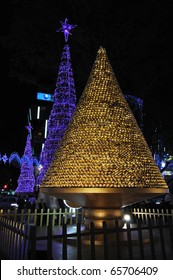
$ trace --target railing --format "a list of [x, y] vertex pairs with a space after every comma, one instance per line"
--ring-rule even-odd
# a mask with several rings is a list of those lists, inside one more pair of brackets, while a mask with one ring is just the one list
[[0, 246], [1, 258], [4, 259], [64, 259], [173, 259], [173, 210], [171, 209], [135, 209], [130, 213], [133, 217], [133, 223], [125, 223], [123, 228], [119, 228], [116, 220], [114, 228], [108, 228], [104, 220], [103, 227], [99, 230], [94, 228], [94, 224], [92, 221], [89, 228], [86, 229], [83, 223], [83, 209], [77, 210], [75, 214], [68, 208], [64, 210], [60, 209], [57, 211], [48, 209], [46, 212], [37, 210], [33, 212], [29, 210], [20, 213], [7, 211], [7, 213], [1, 211], [0, 216]]
[[15, 221], [10, 220], [3, 218], [5, 219], [1, 219], [0, 224], [0, 253], [1, 259], [9, 259], [13, 260], [22, 259], [28, 259], [28, 252], [29, 238], [27, 234], [27, 229], [25, 224], [15, 222]]
[[147, 223], [148, 219], [148, 218], [152, 220], [153, 225], [157, 225], [158, 221], [158, 220], [161, 216], [163, 224], [166, 224], [168, 219], [169, 218], [173, 220], [173, 209], [161, 208], [133, 208], [131, 211], [132, 214], [134, 218], [134, 221], [139, 220], [140, 218], [140, 220], [143, 224]]
[[59, 226], [65, 223], [66, 224], [67, 223], [71, 225], [80, 222], [82, 223], [84, 219], [83, 218], [83, 209], [75, 209], [67, 208], [63, 209], [59, 208], [61, 209], [52, 209], [54, 210], [47, 209], [46, 211], [43, 209], [36, 209], [32, 212], [31, 209], [22, 209], [20, 213], [16, 209], [15, 211], [11, 211], [9, 210], [5, 211], [1, 209], [0, 212], [0, 219], [5, 218], [12, 220], [16, 223], [17, 222], [28, 224], [32, 224], [40, 227], [49, 225], [49, 221], [51, 218], [52, 226]]
[[[103, 222], [103, 227], [99, 230], [94, 228], [94, 223], [91, 221], [89, 229], [85, 229], [78, 223], [73, 233], [68, 232], [68, 225], [64, 224], [61, 229], [61, 232], [53, 232], [51, 224], [46, 229], [47, 231], [45, 235], [37, 234], [37, 230], [35, 226], [31, 226], [30, 233], [31, 233], [30, 254], [30, 259], [37, 259], [74, 260], [97, 260], [102, 259], [106, 260], [137, 259], [173, 259], [173, 224], [169, 219], [167, 225], [163, 225], [161, 217], [157, 226], [153, 226], [152, 222], [148, 218], [148, 225], [142, 225], [140, 219], [135, 227], [127, 222], [122, 229], [118, 227], [118, 221], [115, 221], [115, 227], [110, 229], [107, 225], [106, 221]], [[41, 242], [42, 246], [37, 246]]]

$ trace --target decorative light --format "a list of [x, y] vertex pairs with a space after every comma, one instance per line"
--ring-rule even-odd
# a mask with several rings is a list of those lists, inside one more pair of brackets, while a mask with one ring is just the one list
[[[168, 188], [158, 168], [155, 163], [150, 150], [133, 114], [127, 102], [124, 97], [108, 59], [104, 49], [100, 48], [89, 78], [86, 86], [79, 101], [74, 114], [67, 128], [59, 147], [55, 152], [54, 157], [43, 181], [41, 185], [45, 192], [47, 188], [58, 192], [58, 189], [69, 188], [91, 188], [152, 188]], [[60, 99], [60, 95], [56, 94], [55, 99]]]
[[2, 157], [2, 159], [4, 163], [5, 164], [8, 160], [8, 158], [6, 154]]
[[34, 171], [33, 162], [32, 151], [30, 135], [32, 127], [30, 125], [26, 126], [28, 133], [24, 154], [21, 161], [21, 171], [18, 180], [18, 185], [15, 191], [15, 193], [33, 193], [34, 191], [35, 182]]
[[40, 163], [43, 167], [40, 173], [37, 178], [37, 184], [41, 183], [48, 169], [56, 151], [58, 148], [62, 138], [65, 132], [74, 112], [76, 108], [76, 101], [75, 86], [74, 82], [70, 56], [70, 49], [68, 44], [66, 44], [63, 49], [60, 66], [59, 67], [58, 76], [56, 84], [56, 88], [54, 92], [53, 99], [53, 106], [49, 118], [47, 126], [47, 137], [45, 141], [43, 149], [40, 156]]
[[123, 217], [124, 221], [129, 222], [131, 221], [131, 216], [129, 214], [125, 214]]
[[62, 32], [64, 33], [65, 41], [66, 43], [68, 40], [68, 36], [72, 34], [70, 33], [71, 29], [72, 29], [78, 25], [74, 25], [68, 24], [68, 19], [66, 18], [64, 22], [60, 21], [60, 22], [62, 26], [60, 29], [56, 30], [56, 32]]
[[161, 160], [161, 168], [163, 168], [167, 165], [166, 164], [165, 160]]

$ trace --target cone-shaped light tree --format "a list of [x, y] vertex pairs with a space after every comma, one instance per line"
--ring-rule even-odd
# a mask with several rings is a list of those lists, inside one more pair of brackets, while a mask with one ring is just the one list
[[28, 132], [24, 154], [21, 160], [21, 171], [18, 180], [18, 186], [16, 190], [15, 189], [15, 193], [32, 193], [34, 192], [35, 178], [34, 173], [33, 158], [32, 153], [31, 140], [30, 136], [32, 127], [29, 125], [25, 127], [27, 128]]
[[[53, 105], [52, 109], [50, 113], [48, 124], [48, 134], [44, 144], [44, 147], [41, 153], [40, 160], [40, 164], [43, 166], [36, 180], [38, 185], [41, 183], [47, 171], [54, 156], [56, 150], [59, 146], [61, 140], [74, 112], [76, 108], [76, 99], [75, 86], [73, 77], [73, 73], [71, 64], [70, 49], [69, 45], [66, 42], [63, 50], [57, 78], [56, 86], [53, 97]], [[70, 34], [69, 30], [75, 27], [75, 25], [68, 25], [67, 18], [64, 23], [60, 23], [62, 24], [62, 28], [56, 31], [60, 31], [64, 32], [65, 40], [67, 42], [69, 33]]]
[[40, 193], [50, 195], [50, 194], [85, 207], [85, 222], [89, 224], [89, 221], [94, 220], [96, 227], [102, 226], [102, 221], [107, 220], [110, 227], [114, 226], [114, 220], [119, 219], [121, 225], [122, 217], [122, 206], [163, 194], [168, 191], [168, 187], [155, 163], [148, 145], [127, 102], [126, 101], [121, 90], [104, 48], [100, 47], [86, 86], [80, 98], [73, 116], [64, 135], [59, 148], [56, 152], [44, 179], [40, 187]]

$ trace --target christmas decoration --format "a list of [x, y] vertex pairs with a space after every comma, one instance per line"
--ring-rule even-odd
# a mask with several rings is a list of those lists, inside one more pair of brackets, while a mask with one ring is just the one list
[[41, 183], [47, 171], [54, 156], [55, 152], [59, 146], [60, 142], [75, 110], [76, 106], [76, 100], [75, 87], [71, 63], [70, 52], [69, 44], [65, 44], [63, 50], [60, 64], [59, 68], [57, 81], [56, 86], [53, 97], [53, 105], [52, 109], [50, 113], [48, 124], [48, 134], [44, 144], [44, 147], [41, 153], [40, 159], [40, 163], [42, 166], [40, 173], [37, 178], [37, 184]]
[[4, 163], [5, 165], [8, 161], [8, 158], [6, 154], [4, 154], [2, 158], [2, 160]]
[[123, 95], [107, 56], [105, 49], [101, 47], [98, 51], [97, 57], [90, 75], [88, 82], [80, 99], [72, 119], [65, 133], [59, 148], [57, 150], [40, 188], [42, 193], [55, 195], [86, 207], [107, 208], [119, 208], [124, 205], [155, 196], [166, 192], [168, 188], [158, 168], [155, 163], [150, 150], [131, 110]]
[[71, 35], [70, 30], [74, 28], [75, 26], [76, 28], [76, 25], [72, 25], [68, 24], [68, 19], [66, 18], [64, 22], [60, 21], [62, 26], [60, 29], [56, 30], [56, 32], [62, 32], [64, 33], [65, 41], [66, 43], [68, 40], [68, 36]]
[[15, 193], [25, 193], [23, 194], [33, 193], [34, 191], [35, 180], [34, 173], [33, 159], [32, 155], [32, 151], [30, 135], [32, 127], [29, 125], [27, 126], [26, 126], [28, 133], [24, 154], [21, 160], [21, 171], [18, 180], [18, 185], [15, 191]]

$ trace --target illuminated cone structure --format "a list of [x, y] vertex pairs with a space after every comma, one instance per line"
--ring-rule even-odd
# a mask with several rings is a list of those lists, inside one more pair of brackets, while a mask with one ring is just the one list
[[168, 188], [158, 168], [155, 163], [149, 148], [133, 114], [120, 88], [104, 48], [99, 48], [96, 59], [86, 86], [80, 99], [72, 119], [65, 133], [59, 148], [56, 152], [53, 160], [41, 185], [41, 192], [44, 193], [54, 195], [80, 205], [84, 207], [86, 216], [90, 220], [96, 219], [98, 224], [104, 220], [110, 220], [116, 217], [121, 218], [122, 213], [120, 209], [122, 206], [149, 198], [167, 192]]
[[21, 171], [18, 180], [18, 185], [15, 191], [15, 193], [32, 194], [34, 193], [35, 178], [34, 173], [33, 158], [32, 153], [31, 140], [30, 135], [31, 127], [30, 125], [26, 126], [28, 132], [24, 154], [21, 160]]
[[50, 115], [48, 125], [48, 135], [45, 141], [44, 149], [42, 150], [40, 163], [43, 167], [40, 173], [37, 178], [37, 184], [40, 184], [42, 181], [52, 160], [56, 150], [59, 146], [62, 137], [75, 110], [76, 108], [76, 99], [75, 88], [72, 69], [71, 65], [70, 50], [69, 45], [65, 44], [62, 54], [61, 62], [59, 68], [57, 81], [56, 88], [54, 92], [53, 105]]

